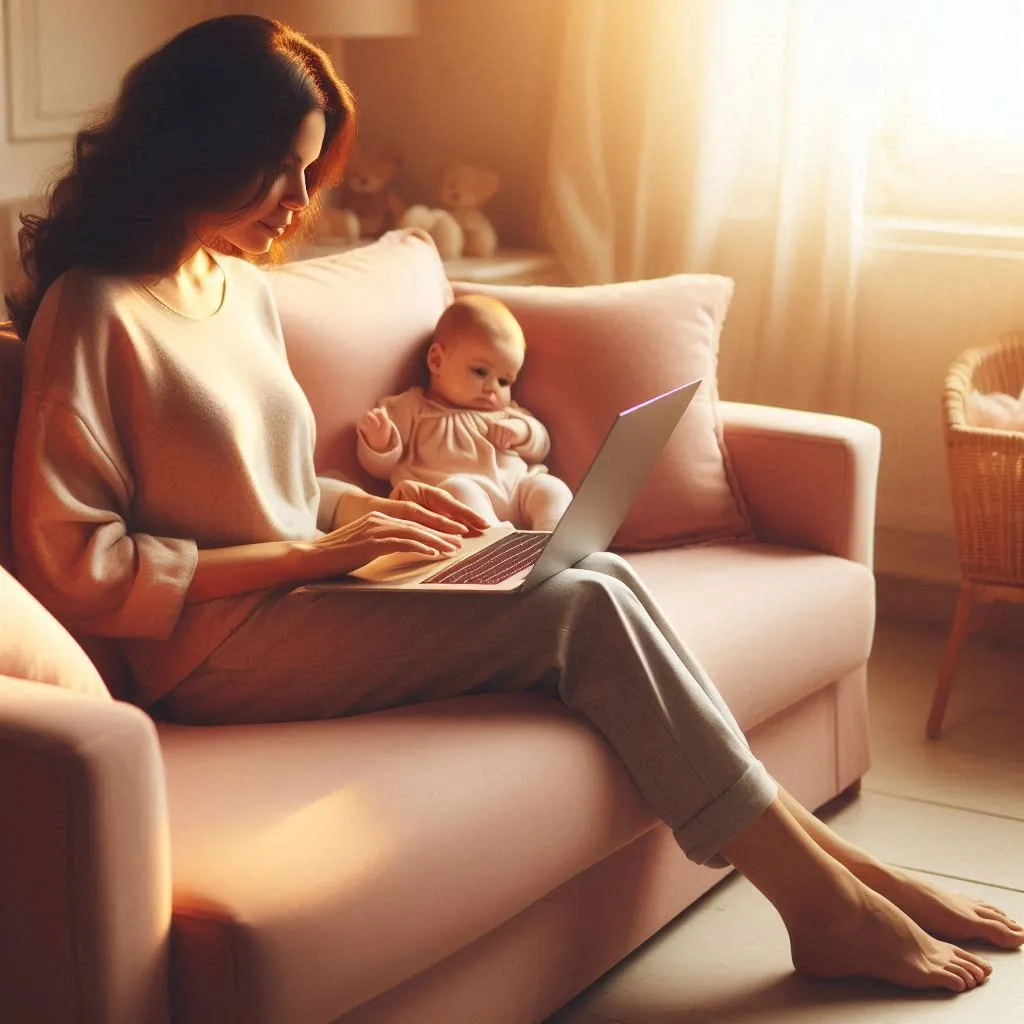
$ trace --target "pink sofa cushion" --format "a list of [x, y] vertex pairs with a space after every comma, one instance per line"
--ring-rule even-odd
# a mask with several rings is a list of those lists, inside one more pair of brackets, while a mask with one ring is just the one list
[[808, 697], [826, 681], [841, 678], [865, 663], [870, 653], [875, 623], [874, 575], [863, 565], [827, 554], [758, 543], [711, 545], [626, 555], [670, 622], [676, 627], [707, 673], [720, 689], [737, 720], [747, 732]]
[[419, 382], [426, 346], [441, 313], [451, 301], [451, 291], [434, 244], [406, 231], [395, 231], [372, 244], [337, 255], [283, 265], [267, 272], [278, 308], [291, 368], [312, 406], [317, 424], [316, 464], [319, 471], [337, 470], [346, 478], [378, 493], [387, 486], [365, 474], [356, 459], [355, 422], [381, 398]]
[[111, 699], [103, 680], [86, 654], [62, 625], [6, 570], [0, 566], [0, 627], [4, 639], [0, 647], [0, 675], [55, 685], [84, 694], [106, 699]]
[[731, 279], [713, 275], [677, 275], [661, 279], [586, 287], [528, 287], [455, 284], [456, 293], [481, 292], [505, 301], [522, 323], [529, 348], [517, 389], [517, 399], [547, 425], [553, 439], [548, 467], [575, 489], [617, 413], [657, 394], [701, 376], [703, 384], [644, 485], [613, 544], [620, 549], [645, 550], [702, 541], [750, 538], [753, 532], [726, 452], [718, 406], [716, 375], [719, 335], [734, 290]]
[[253, 726], [203, 727], [159, 726], [167, 774], [174, 893], [175, 989], [188, 1019], [261, 1022], [329, 1021], [430, 966], [517, 914], [522, 908], [650, 829], [656, 823], [621, 764], [594, 729], [553, 700], [533, 694], [476, 695], [335, 720]]

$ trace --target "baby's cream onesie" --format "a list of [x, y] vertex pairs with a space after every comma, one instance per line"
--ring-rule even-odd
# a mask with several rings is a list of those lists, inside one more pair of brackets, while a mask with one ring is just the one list
[[[492, 522], [509, 521], [518, 528], [552, 530], [573, 497], [564, 482], [550, 475], [541, 462], [551, 447], [546, 429], [534, 416], [516, 404], [494, 412], [453, 407], [428, 397], [420, 387], [415, 387], [380, 401], [393, 422], [387, 449], [378, 452], [369, 446], [360, 431], [357, 446], [358, 459], [369, 474], [392, 483], [392, 496], [401, 497], [406, 481], [417, 481], [441, 487], [475, 509]], [[512, 417], [526, 424], [530, 433], [525, 442], [511, 450], [498, 450], [488, 436], [488, 423]]]

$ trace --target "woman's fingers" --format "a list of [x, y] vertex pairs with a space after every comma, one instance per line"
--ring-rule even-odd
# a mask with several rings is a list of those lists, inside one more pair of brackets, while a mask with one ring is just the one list
[[410, 521], [429, 528], [441, 534], [459, 536], [468, 534], [470, 531], [468, 527], [440, 512], [427, 507], [414, 500], [401, 500], [393, 503], [394, 507], [393, 512], [386, 513], [401, 521]]
[[453, 554], [455, 552], [439, 552], [435, 547], [418, 540], [397, 537], [373, 542], [373, 549], [369, 555], [367, 561], [389, 554], [408, 554], [421, 555], [426, 559], [433, 560]]
[[[457, 525], [466, 527], [471, 531], [477, 532], [485, 530], [490, 524], [484, 517], [443, 489], [422, 484], [415, 494], [413, 503], [432, 511]], [[461, 528], [458, 532], [464, 532]]]
[[381, 498], [374, 499], [372, 511], [398, 520], [415, 522], [434, 530], [439, 533], [450, 535], [467, 535], [475, 532], [471, 528], [435, 509], [428, 507], [424, 502], [430, 499], [420, 490], [426, 485], [403, 485], [402, 497], [393, 499]]
[[401, 564], [410, 566], [419, 563], [425, 566], [448, 557], [450, 553], [440, 552], [430, 545], [414, 539], [396, 538], [369, 541], [353, 541], [334, 552], [330, 562], [329, 574], [347, 573], [381, 559], [390, 557], [399, 559]]
[[[435, 528], [432, 523], [397, 517], [380, 511], [371, 513], [356, 524], [356, 529], [351, 536], [352, 540], [367, 539], [384, 545], [400, 539], [417, 541], [440, 554], [452, 554], [461, 549], [461, 538], [457, 535]], [[425, 516], [431, 515], [426, 510], [422, 510]], [[444, 517], [436, 517], [445, 522]]]
[[310, 564], [314, 576], [334, 575], [350, 572], [382, 556], [397, 554], [421, 556], [426, 561], [458, 555], [463, 545], [460, 537], [436, 531], [428, 526], [411, 520], [390, 515], [379, 508], [334, 531], [319, 537], [312, 545], [313, 558]]

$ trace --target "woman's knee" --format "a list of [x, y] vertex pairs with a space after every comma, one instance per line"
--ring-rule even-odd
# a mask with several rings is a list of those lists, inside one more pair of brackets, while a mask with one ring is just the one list
[[577, 568], [584, 569], [601, 575], [608, 576], [621, 581], [629, 577], [633, 572], [632, 567], [620, 556], [610, 551], [600, 551], [588, 555], [577, 564]]
[[624, 610], [633, 615], [640, 609], [633, 594], [628, 585], [611, 573], [593, 569], [581, 563], [575, 567], [565, 570], [552, 579], [559, 581], [562, 592], [559, 599], [566, 602], [579, 614], [593, 613], [606, 618], [608, 613], [612, 609], [620, 618]]

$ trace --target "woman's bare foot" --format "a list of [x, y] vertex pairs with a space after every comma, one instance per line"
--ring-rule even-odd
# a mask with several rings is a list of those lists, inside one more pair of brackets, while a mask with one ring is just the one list
[[983, 983], [991, 972], [991, 965], [974, 954], [932, 937], [887, 899], [851, 877], [848, 884], [841, 886], [837, 903], [808, 919], [784, 919], [790, 936], [793, 963], [798, 972], [815, 978], [868, 977], [889, 981], [909, 989], [944, 989], [954, 992], [963, 992]]
[[1024, 928], [999, 908], [961, 893], [947, 892], [903, 870], [876, 862], [859, 868], [850, 868], [862, 881], [897, 906], [922, 928], [933, 935], [954, 940], [982, 939], [1007, 950], [1024, 946]]
[[937, 937], [956, 940], [982, 939], [1004, 949], [1014, 949], [1024, 944], [1024, 928], [1001, 909], [963, 894], [947, 892], [906, 871], [885, 864], [835, 833], [780, 787], [780, 800], [816, 843], [866, 885], [891, 901], [921, 927]]
[[984, 959], [931, 936], [894, 904], [856, 877], [853, 872], [819, 845], [778, 798], [747, 827], [722, 846], [722, 854], [775, 905], [789, 932], [793, 964], [801, 973], [820, 978], [864, 976], [886, 980], [910, 989], [941, 988], [960, 993], [985, 981], [992, 968]]

